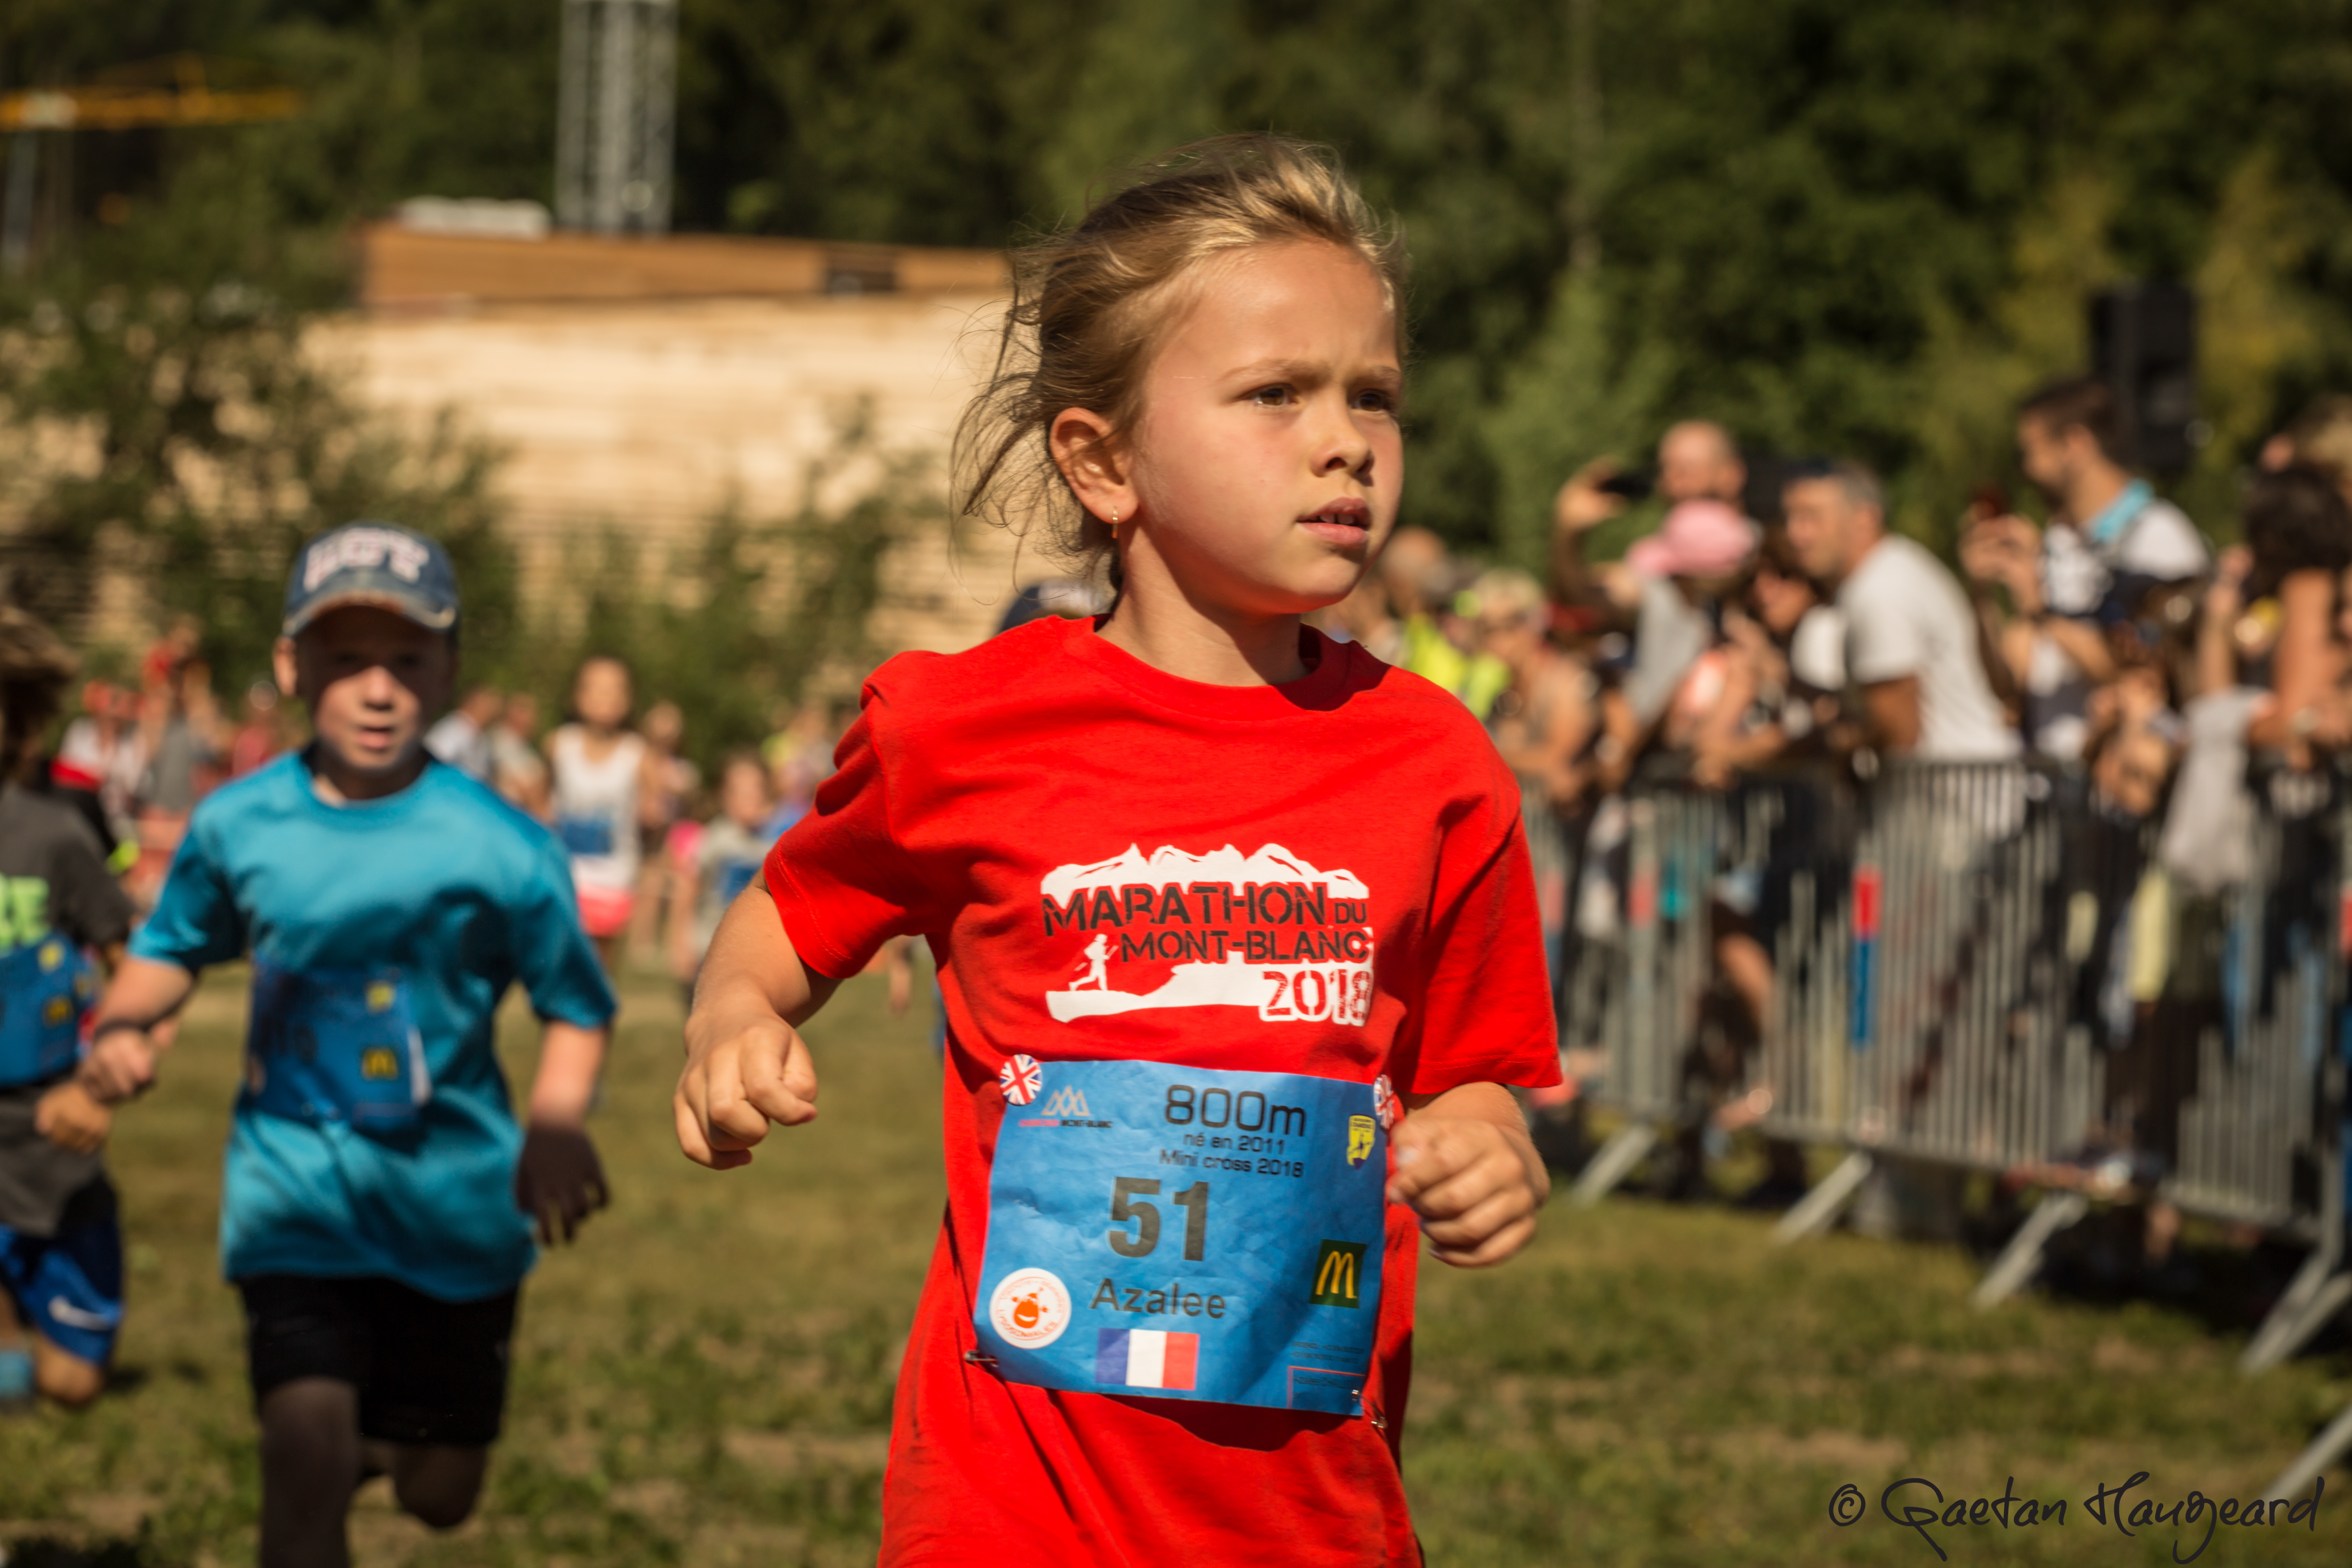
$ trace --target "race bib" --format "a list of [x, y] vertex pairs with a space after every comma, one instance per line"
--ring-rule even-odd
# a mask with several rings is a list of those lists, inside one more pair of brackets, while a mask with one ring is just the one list
[[992, 1173], [987, 1245], [973, 1315], [981, 1346], [1008, 1381], [1045, 1387], [1357, 1415], [1370, 1370], [1379, 1310], [1391, 1100], [1381, 1086], [1286, 1074], [1212, 1070], [1147, 1062], [1047, 1062], [1016, 1055], [1001, 1075], [1006, 1102]]
[[612, 820], [607, 815], [572, 816], [559, 816], [556, 826], [558, 835], [568, 853], [583, 857], [606, 857], [614, 853], [614, 837]]
[[243, 1104], [268, 1114], [311, 1122], [341, 1121], [367, 1133], [396, 1131], [415, 1125], [431, 1090], [409, 988], [396, 970], [351, 968], [294, 972], [256, 961]]
[[96, 996], [96, 977], [80, 950], [65, 937], [54, 934], [0, 957], [0, 1089], [56, 1079], [75, 1066], [79, 1058], [79, 1020]]

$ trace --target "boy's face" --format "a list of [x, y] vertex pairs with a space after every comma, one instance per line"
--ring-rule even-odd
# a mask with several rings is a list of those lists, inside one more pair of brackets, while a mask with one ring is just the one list
[[448, 704], [456, 671], [455, 651], [447, 635], [426, 629], [389, 610], [352, 605], [324, 613], [293, 639], [279, 638], [274, 660], [280, 688], [308, 704], [318, 741], [346, 768], [363, 774], [390, 773], [413, 761], [426, 724]]

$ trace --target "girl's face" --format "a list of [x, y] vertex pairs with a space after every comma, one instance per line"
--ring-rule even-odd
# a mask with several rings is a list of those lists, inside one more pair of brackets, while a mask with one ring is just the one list
[[576, 679], [572, 707], [583, 721], [602, 728], [616, 728], [626, 721], [633, 700], [630, 679], [624, 667], [609, 659], [596, 659], [584, 665]]
[[1081, 493], [1099, 514], [1138, 520], [1127, 544], [1130, 583], [1156, 558], [1188, 598], [1213, 615], [1275, 616], [1303, 613], [1345, 598], [1395, 522], [1402, 479], [1402, 437], [1397, 415], [1402, 383], [1394, 318], [1371, 268], [1346, 251], [1318, 241], [1257, 247], [1212, 264], [1145, 373], [1138, 427], [1123, 441], [1097, 494]]

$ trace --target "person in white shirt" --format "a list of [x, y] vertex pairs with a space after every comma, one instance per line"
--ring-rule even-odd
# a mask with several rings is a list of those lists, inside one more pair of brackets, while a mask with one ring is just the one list
[[2200, 578], [2210, 564], [2208, 546], [2193, 521], [2132, 472], [2121, 444], [2114, 395], [2102, 381], [2076, 377], [2047, 385], [2021, 403], [2015, 428], [2021, 468], [2054, 509], [2044, 530], [2011, 513], [1973, 524], [1961, 543], [1961, 563], [1980, 588], [1997, 584], [2007, 590], [2012, 613], [2005, 617], [1986, 595], [1987, 658], [1999, 661], [1994, 673], [2017, 690], [2035, 750], [2068, 761], [2084, 751], [2090, 692], [2114, 678], [2118, 668], [2104, 627], [2128, 620], [2149, 589]]
[[1885, 531], [1884, 496], [1875, 477], [1855, 464], [1835, 463], [1799, 468], [1784, 488], [1784, 509], [1789, 542], [1803, 570], [1832, 592], [1845, 627], [1845, 678], [1860, 697], [1858, 718], [1865, 743], [1883, 752], [1934, 761], [1990, 761], [2014, 756], [2020, 745], [1991, 690], [1978, 656], [1977, 627], [1967, 598], [1952, 574], [1918, 542]]

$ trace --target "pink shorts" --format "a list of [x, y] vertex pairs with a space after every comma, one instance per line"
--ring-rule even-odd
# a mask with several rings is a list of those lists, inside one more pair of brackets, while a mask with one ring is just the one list
[[602, 939], [621, 935], [629, 926], [634, 905], [634, 894], [630, 890], [574, 884], [583, 926], [590, 937]]

